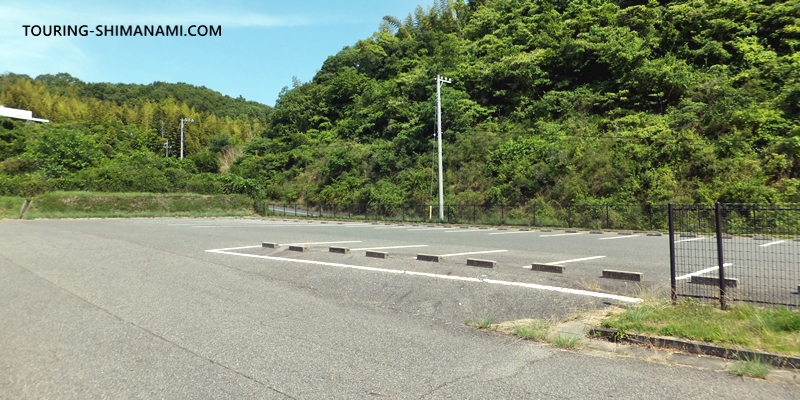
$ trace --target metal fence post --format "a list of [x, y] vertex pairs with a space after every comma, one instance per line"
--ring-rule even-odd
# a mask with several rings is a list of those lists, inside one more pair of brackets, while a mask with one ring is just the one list
[[668, 207], [669, 242], [670, 262], [671, 286], [671, 298], [673, 305], [677, 303], [677, 288], [676, 271], [675, 248], [675, 240], [674, 217], [674, 211], [673, 204], [669, 202]]
[[567, 220], [568, 228], [571, 228], [571, 224], [572, 210], [571, 203], [569, 203], [568, 206], [568, 216]]
[[718, 201], [715, 206], [716, 221], [717, 251], [719, 270], [720, 305], [722, 310], [726, 310], [726, 303], [725, 299], [726, 295], [724, 265], [723, 242], [722, 237], [722, 226], [721, 205]]

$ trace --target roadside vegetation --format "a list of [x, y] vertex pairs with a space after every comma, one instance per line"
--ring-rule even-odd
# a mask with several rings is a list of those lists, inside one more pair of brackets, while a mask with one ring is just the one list
[[[35, 197], [24, 217], [28, 219], [35, 218], [124, 217], [173, 217], [177, 216], [194, 217], [227, 216], [249, 216], [254, 215], [252, 198], [242, 195], [212, 195], [178, 194], [128, 193], [57, 192], [53, 192]], [[19, 208], [17, 210], [15, 218], [19, 218]]]
[[488, 329], [492, 327], [495, 321], [495, 317], [493, 313], [489, 313], [477, 318], [470, 317], [465, 319], [465, 324], [479, 329]]
[[616, 329], [622, 333], [635, 333], [664, 336], [669, 336], [711, 343], [728, 347], [800, 356], [800, 311], [791, 311], [784, 308], [769, 309], [755, 307], [745, 304], [730, 306], [726, 312], [715, 306], [688, 300], [674, 305], [667, 301], [648, 301], [630, 307], [622, 312], [609, 315], [602, 323], [603, 327]]
[[[733, 2], [677, 1], [436, 0], [430, 8], [417, 7], [406, 17], [387, 16], [375, 24], [378, 31], [330, 56], [308, 83], [295, 80], [281, 92], [274, 107], [227, 97], [206, 88], [160, 82], [149, 85], [87, 83], [67, 74], [28, 76], [10, 73], [0, 76], [0, 104], [33, 111], [36, 117], [51, 119], [51, 124], [29, 124], [0, 118], [0, 195], [29, 198], [55, 191], [245, 194], [255, 199], [308, 203], [424, 204], [436, 198], [433, 182], [434, 163], [435, 75], [445, 75], [454, 81], [442, 89], [444, 131], [445, 198], [448, 203], [545, 205], [686, 202], [800, 202], [800, 53], [799, 0], [745, 0]], [[180, 118], [193, 118], [185, 127], [185, 159], [179, 160]]]
[[770, 366], [766, 363], [758, 359], [752, 360], [742, 360], [738, 362], [731, 367], [731, 371], [734, 375], [742, 377], [748, 377], [764, 379], [769, 375], [770, 370]]
[[7, 218], [19, 218], [22, 207], [24, 203], [24, 199], [17, 197], [0, 196], [0, 219]]

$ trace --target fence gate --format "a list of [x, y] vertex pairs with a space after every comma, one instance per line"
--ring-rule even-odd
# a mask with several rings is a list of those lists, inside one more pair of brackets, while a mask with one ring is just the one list
[[670, 240], [670, 258], [672, 299], [687, 298], [718, 302], [724, 310], [729, 302], [746, 302], [800, 309], [800, 208], [796, 205], [734, 204], [718, 204], [712, 205], [669, 205], [668, 212]]

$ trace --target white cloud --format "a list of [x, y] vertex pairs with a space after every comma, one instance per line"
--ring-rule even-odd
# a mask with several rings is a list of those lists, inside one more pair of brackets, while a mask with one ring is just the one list
[[94, 71], [94, 64], [81, 48], [75, 45], [69, 38], [58, 37], [50, 38], [15, 38], [0, 40], [0, 73], [11, 72], [28, 74], [34, 77], [41, 74], [68, 71], [77, 75], [85, 75]]

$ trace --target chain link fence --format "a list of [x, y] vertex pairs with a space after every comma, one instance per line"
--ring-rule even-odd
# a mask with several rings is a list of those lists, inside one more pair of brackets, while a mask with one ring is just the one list
[[690, 298], [719, 303], [723, 309], [730, 302], [744, 302], [793, 308], [800, 307], [800, 208], [796, 205], [752, 204], [719, 204], [713, 205], [670, 205], [669, 209], [671, 273], [673, 302], [680, 298]]
[[570, 204], [566, 206], [555, 204], [465, 204], [444, 206], [444, 221], [439, 221], [439, 205], [421, 204], [320, 204], [256, 202], [256, 209], [261, 215], [365, 220], [406, 222], [496, 225], [531, 226], [618, 230], [667, 231], [667, 205], [595, 204]]

